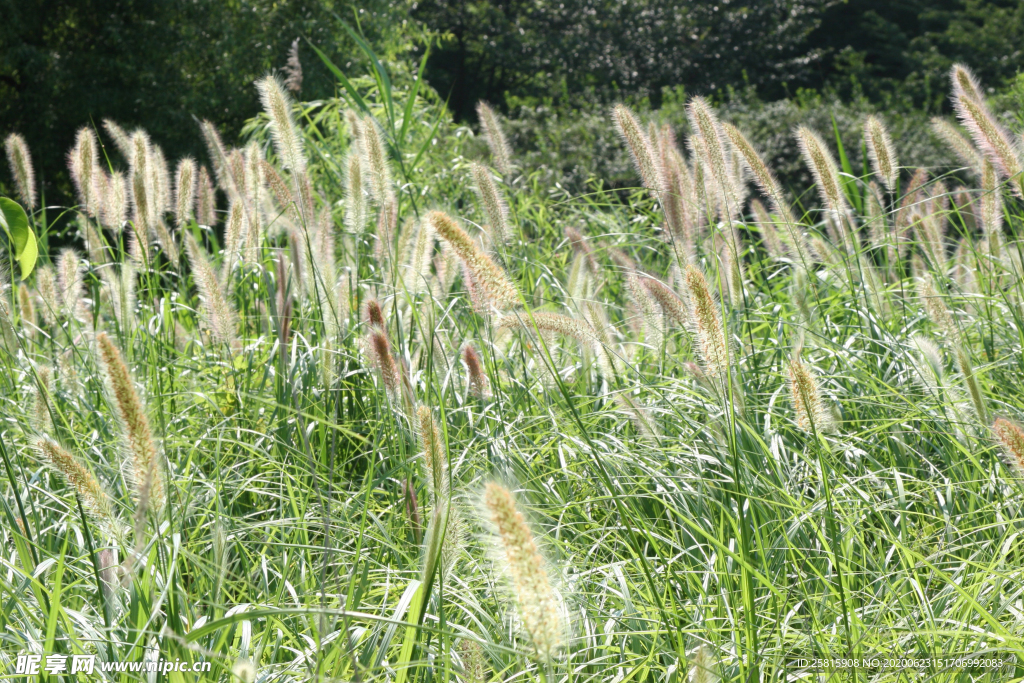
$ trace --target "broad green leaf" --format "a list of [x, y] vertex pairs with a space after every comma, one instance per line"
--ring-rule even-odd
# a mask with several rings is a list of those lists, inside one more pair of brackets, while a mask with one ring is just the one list
[[21, 205], [6, 197], [0, 199], [0, 224], [7, 234], [15, 259], [19, 263], [22, 279], [28, 278], [34, 268], [38, 255], [38, 248], [35, 235], [29, 225], [28, 217]]

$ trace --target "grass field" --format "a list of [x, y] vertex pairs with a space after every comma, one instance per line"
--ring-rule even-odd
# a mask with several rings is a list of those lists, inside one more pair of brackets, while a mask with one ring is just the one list
[[[966, 133], [946, 123], [951, 169], [901, 169], [881, 121], [867, 120], [864, 140], [839, 140], [828, 131], [796, 131], [816, 182], [796, 196], [778, 187], [740, 131], [720, 122], [703, 99], [690, 102], [690, 136], [641, 123], [623, 106], [609, 114], [636, 160], [638, 187], [573, 196], [540, 185], [502, 140], [499, 120], [483, 107], [481, 137], [446, 122], [436, 99], [377, 68], [370, 78], [345, 82], [344, 99], [295, 106], [273, 78], [257, 84], [267, 112], [252, 122], [243, 149], [228, 149], [206, 125], [210, 169], [187, 160], [170, 169], [155, 141], [111, 124], [82, 131], [69, 157], [80, 198], [68, 231], [54, 232], [58, 210], [38, 201], [25, 150], [9, 138], [8, 156], [40, 257], [15, 239], [1, 316], [3, 567], [0, 573], [0, 667], [12, 675], [17, 654], [97, 654], [99, 661], [209, 661], [210, 673], [168, 672], [166, 680], [323, 681], [1004, 681], [1024, 678], [1024, 591], [1021, 544], [1024, 456], [1024, 302], [1020, 141], [993, 120], [968, 71], [953, 71], [954, 96]], [[932, 659], [854, 668], [822, 659]], [[864, 168], [852, 169], [844, 145], [868, 151]], [[106, 673], [103, 680], [146, 680], [146, 674]], [[11, 227], [21, 216], [10, 201], [3, 208]], [[983, 660], [967, 669], [940, 659]]]

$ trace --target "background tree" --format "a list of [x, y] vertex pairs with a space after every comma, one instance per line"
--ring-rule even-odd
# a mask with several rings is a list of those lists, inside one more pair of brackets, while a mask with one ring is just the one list
[[[347, 0], [298, 0], [280, 3], [273, 0], [0, 0], [0, 132], [21, 132], [27, 139], [49, 200], [70, 201], [70, 187], [63, 159], [78, 127], [111, 117], [127, 129], [143, 125], [172, 158], [184, 154], [203, 155], [195, 118], [210, 118], [230, 141], [236, 138], [244, 122], [259, 110], [253, 80], [286, 64], [293, 40], [306, 37], [344, 67], [358, 52], [337, 17], [355, 23], [354, 3]], [[408, 33], [388, 30], [403, 23], [401, 2], [359, 2], [359, 18], [370, 39], [385, 53], [402, 50]], [[334, 79], [302, 40], [297, 47], [305, 70], [302, 98], [313, 99], [334, 93]]]

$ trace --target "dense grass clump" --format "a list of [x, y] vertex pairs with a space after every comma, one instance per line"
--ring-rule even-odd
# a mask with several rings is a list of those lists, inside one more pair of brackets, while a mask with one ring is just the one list
[[[104, 661], [157, 659], [212, 663], [208, 680], [507, 681], [1011, 680], [1024, 676], [1024, 591], [1021, 544], [1024, 456], [1024, 297], [1018, 140], [992, 117], [969, 71], [953, 71], [954, 97], [968, 135], [948, 122], [939, 124], [969, 166], [954, 172], [901, 168], [883, 120], [868, 117], [862, 132], [872, 171], [853, 172], [841, 140], [806, 126], [793, 131], [815, 185], [792, 197], [738, 127], [722, 124], [707, 100], [691, 101], [689, 132], [645, 124], [623, 105], [608, 114], [634, 157], [643, 188], [568, 197], [519, 166], [494, 113], [482, 104], [490, 161], [463, 157], [469, 132], [446, 124], [436, 98], [387, 80], [346, 82], [347, 99], [297, 105], [273, 77], [258, 82], [266, 114], [251, 123], [246, 146], [232, 150], [204, 123], [210, 166], [186, 158], [171, 166], [144, 131], [82, 131], [69, 159], [80, 194], [73, 234], [51, 235], [52, 206], [30, 212], [42, 249], [35, 271], [0, 298], [4, 552], [0, 584], [0, 665], [20, 652], [95, 654]], [[16, 136], [7, 145], [21, 198], [34, 209], [30, 151]], [[917, 657], [916, 663], [851, 669], [815, 659]], [[964, 668], [921, 657], [1002, 660], [998, 665]]]

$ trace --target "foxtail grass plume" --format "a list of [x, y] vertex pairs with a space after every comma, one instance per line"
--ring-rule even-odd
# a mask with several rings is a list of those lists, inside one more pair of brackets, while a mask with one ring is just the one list
[[983, 160], [981, 178], [980, 217], [983, 233], [987, 241], [987, 247], [990, 255], [997, 260], [1001, 258], [1003, 241], [1003, 212], [1002, 189], [997, 180], [995, 170], [989, 160]]
[[179, 229], [183, 228], [192, 220], [195, 210], [195, 204], [197, 180], [196, 164], [193, 159], [186, 157], [180, 160], [177, 166], [175, 188], [175, 214], [176, 224]]
[[214, 339], [233, 348], [237, 345], [237, 313], [228, 298], [209, 261], [206, 251], [196, 240], [190, 231], [184, 233], [186, 250], [191, 266], [193, 278], [202, 298], [203, 317]]
[[728, 123], [722, 123], [721, 127], [729, 141], [742, 157], [760, 191], [768, 200], [776, 213], [792, 226], [795, 222], [792, 218], [790, 210], [784, 199], [781, 187], [774, 174], [754, 147], [737, 128]]
[[945, 238], [942, 223], [937, 215], [929, 213], [924, 215], [919, 214], [912, 219], [917, 241], [933, 268], [939, 273], [945, 273], [947, 269], [947, 263], [948, 259]]
[[970, 170], [977, 175], [980, 173], [982, 157], [971, 143], [952, 123], [941, 117], [934, 117], [930, 120], [932, 131], [943, 140], [961, 162]]
[[141, 516], [145, 514], [142, 503], [147, 501], [151, 509], [158, 511], [162, 508], [165, 495], [161, 465], [156, 444], [143, 403], [135, 388], [132, 377], [119, 349], [105, 332], [100, 332], [96, 338], [100, 361], [109, 385], [115, 408], [123, 428], [130, 452], [130, 479]]
[[440, 211], [433, 211], [427, 217], [427, 221], [431, 224], [438, 235], [447, 242], [472, 275], [475, 282], [484, 292], [489, 302], [500, 308], [510, 308], [519, 304], [518, 291], [504, 271], [485, 254], [476, 243], [452, 218]]
[[297, 95], [301, 92], [303, 77], [303, 71], [301, 62], [299, 56], [299, 49], [300, 39], [296, 37], [293, 41], [289, 50], [287, 62], [283, 70], [286, 74], [286, 78], [284, 82], [284, 87]]
[[383, 312], [379, 302], [375, 299], [371, 299], [365, 304], [366, 312], [366, 317], [368, 325], [372, 328], [381, 329], [385, 329], [385, 321]]
[[640, 404], [626, 393], [620, 393], [614, 397], [619, 406], [629, 414], [629, 418], [637, 432], [640, 436], [650, 439], [657, 439], [660, 435], [660, 431], [657, 424], [654, 419], [649, 408]]
[[992, 430], [1002, 446], [1006, 462], [1018, 477], [1024, 477], [1024, 432], [1019, 425], [1004, 418], [997, 418], [992, 425]]
[[399, 366], [391, 351], [391, 346], [385, 331], [379, 327], [373, 327], [370, 332], [367, 345], [369, 358], [380, 373], [382, 382], [388, 394], [394, 402], [401, 398], [401, 376]]
[[488, 679], [486, 672], [486, 667], [483, 650], [479, 644], [475, 641], [465, 637], [460, 641], [459, 654], [462, 664], [462, 675], [465, 683], [487, 683]]
[[53, 407], [52, 399], [54, 392], [53, 370], [50, 366], [44, 365], [36, 368], [36, 381], [32, 389], [33, 397], [31, 419], [33, 426], [37, 432], [44, 434], [53, 433], [52, 413]]
[[405, 284], [411, 294], [415, 294], [428, 291], [431, 277], [430, 269], [435, 248], [436, 238], [432, 224], [428, 222], [422, 222], [418, 224], [409, 257], [407, 270], [409, 275], [405, 279]]
[[706, 645], [701, 645], [697, 649], [693, 657], [693, 664], [689, 674], [689, 679], [690, 683], [719, 683], [720, 679], [718, 662], [712, 654]]
[[437, 506], [448, 497], [447, 451], [444, 440], [433, 413], [429, 407], [422, 405], [417, 408], [417, 420], [419, 441], [422, 454], [427, 484], [433, 504]]
[[216, 214], [216, 194], [212, 179], [206, 166], [200, 166], [196, 188], [196, 217], [199, 224], [206, 226], [215, 226], [217, 221]]
[[36, 312], [32, 294], [24, 283], [20, 283], [18, 289], [18, 305], [21, 322], [27, 333], [30, 337], [34, 336], [37, 326]]
[[356, 235], [361, 234], [365, 228], [367, 220], [367, 211], [364, 191], [363, 168], [363, 159], [358, 150], [353, 150], [348, 154], [345, 164], [345, 224], [348, 230]]
[[652, 299], [657, 302], [663, 313], [668, 319], [683, 327], [689, 326], [691, 321], [686, 305], [669, 286], [651, 277], [647, 276], [640, 279], [640, 281]]
[[718, 310], [704, 273], [696, 266], [688, 265], [684, 272], [684, 280], [691, 308], [690, 317], [698, 343], [698, 350], [702, 361], [705, 374], [712, 378], [718, 378], [728, 374], [729, 368], [728, 347]]
[[919, 294], [923, 301], [928, 316], [936, 327], [944, 333], [953, 345], [960, 346], [960, 336], [959, 331], [949, 310], [946, 305], [942, 296], [937, 290], [933, 277], [926, 274], [919, 283]]
[[109, 536], [117, 538], [120, 525], [116, 518], [113, 505], [108, 495], [91, 471], [69, 452], [49, 438], [41, 438], [36, 441], [36, 447], [42, 459], [74, 489], [85, 510], [99, 523], [100, 527]]
[[633, 112], [623, 104], [617, 104], [613, 107], [612, 114], [618, 131], [626, 143], [642, 182], [644, 186], [660, 199], [665, 185], [653, 146]]
[[[365, 117], [362, 122], [363, 152], [365, 156], [365, 164], [369, 174], [369, 184], [374, 199], [378, 206], [387, 207], [392, 201], [391, 175], [387, 152], [378, 127], [375, 121], [369, 117]], [[394, 228], [394, 221], [389, 221], [389, 228]]]
[[737, 216], [742, 208], [737, 192], [736, 184], [731, 172], [728, 157], [732, 154], [717, 116], [707, 100], [702, 97], [694, 97], [687, 106], [687, 116], [692, 129], [697, 131], [700, 142], [699, 148], [710, 171], [717, 197], [719, 212], [722, 220], [731, 220]]
[[510, 581], [523, 628], [529, 637], [539, 659], [546, 662], [552, 660], [565, 642], [564, 606], [551, 581], [547, 564], [539, 549], [537, 542], [511, 491], [498, 483], [490, 482], [484, 486], [483, 506], [487, 522], [491, 525], [498, 557]]
[[630, 273], [627, 277], [627, 286], [633, 300], [643, 317], [644, 321], [645, 342], [657, 351], [660, 351], [664, 337], [663, 314], [659, 306], [635, 273]]
[[986, 104], [977, 82], [967, 67], [957, 63], [951, 70], [954, 94], [954, 105], [958, 118], [968, 131], [977, 146], [1006, 179], [1010, 179], [1018, 196], [1024, 197], [1024, 165], [1022, 165], [1020, 151], [1011, 139], [1009, 133], [998, 123]]
[[282, 165], [295, 176], [302, 176], [306, 170], [306, 162], [302, 140], [294, 120], [291, 101], [278, 80], [272, 76], [267, 76], [257, 81], [256, 86], [259, 93], [262, 105], [271, 122], [271, 131], [275, 149]]
[[37, 205], [34, 170], [28, 146], [25, 140], [20, 134], [12, 133], [5, 140], [5, 149], [11, 173], [13, 177], [17, 195], [27, 211], [33, 211]]
[[491, 153], [493, 165], [507, 180], [512, 174], [511, 150], [495, 112], [487, 103], [480, 101], [477, 105], [476, 109], [482, 129]]
[[133, 155], [133, 147], [128, 133], [119, 125], [114, 121], [110, 119], [104, 119], [102, 123], [105, 131], [113, 141], [115, 146], [122, 155], [126, 161], [130, 162]]
[[126, 262], [117, 267], [112, 265], [104, 268], [99, 271], [108, 298], [115, 318], [122, 330], [128, 330], [133, 326], [135, 319], [135, 282], [136, 272], [131, 262]]
[[968, 97], [980, 101], [984, 100], [980, 83], [969, 67], [961, 63], [957, 63], [952, 66], [950, 70], [950, 79], [954, 97]]
[[571, 338], [584, 345], [591, 344], [596, 341], [596, 334], [591, 324], [586, 321], [555, 313], [543, 312], [533, 312], [531, 322], [530, 318], [519, 314], [506, 315], [501, 317], [498, 324], [500, 328], [509, 329], [535, 330], [544, 336], [556, 334]]
[[102, 204], [101, 221], [104, 226], [118, 232], [122, 231], [128, 216], [129, 194], [126, 178], [121, 171], [113, 171], [109, 176], [104, 184], [105, 194]]
[[159, 145], [149, 142], [147, 168], [148, 173], [147, 182], [148, 193], [151, 200], [149, 204], [150, 212], [150, 224], [155, 227], [157, 223], [162, 221], [165, 213], [171, 208], [171, 179], [165, 155]]
[[57, 278], [55, 270], [49, 264], [36, 268], [36, 287], [40, 300], [40, 313], [45, 323], [51, 325], [55, 322], [61, 309], [58, 303], [57, 288]]
[[674, 146], [666, 142], [660, 152], [660, 162], [664, 186], [661, 194], [667, 227], [677, 263], [688, 263], [693, 261], [695, 257], [694, 214], [696, 210], [692, 179], [687, 166], [680, 153]]
[[57, 291], [60, 310], [66, 319], [84, 321], [87, 313], [82, 299], [84, 291], [83, 264], [74, 249], [66, 248], [60, 252], [57, 264]]
[[508, 224], [508, 209], [488, 169], [479, 163], [472, 163], [471, 168], [475, 190], [484, 211], [489, 229], [490, 242], [492, 247], [507, 243], [511, 237]]
[[822, 400], [817, 380], [811, 369], [796, 356], [789, 362], [789, 383], [796, 416], [796, 425], [802, 430], [808, 432], [816, 431], [823, 433], [833, 432], [835, 428], [834, 419]]
[[813, 176], [822, 201], [835, 215], [840, 216], [844, 213], [846, 204], [842, 191], [839, 173], [835, 160], [823, 141], [817, 133], [804, 126], [799, 126], [796, 132], [797, 141], [802, 155]]
[[469, 387], [470, 391], [479, 399], [486, 399], [489, 395], [488, 382], [481, 357], [476, 349], [472, 344], [467, 342], [462, 348], [461, 352], [462, 360], [467, 370]]
[[68, 164], [71, 177], [77, 193], [79, 202], [86, 213], [92, 216], [98, 215], [99, 205], [99, 198], [97, 197], [96, 182], [99, 173], [96, 136], [92, 129], [86, 126], [79, 129], [76, 135], [75, 143], [68, 156]]
[[887, 191], [894, 192], [898, 178], [899, 168], [895, 149], [888, 131], [880, 119], [873, 115], [867, 118], [864, 124], [864, 140], [875, 175], [881, 180]]
[[225, 147], [215, 126], [209, 120], [205, 120], [200, 123], [200, 129], [205, 141], [218, 185], [230, 198], [240, 197], [241, 193], [241, 178], [237, 179]]

